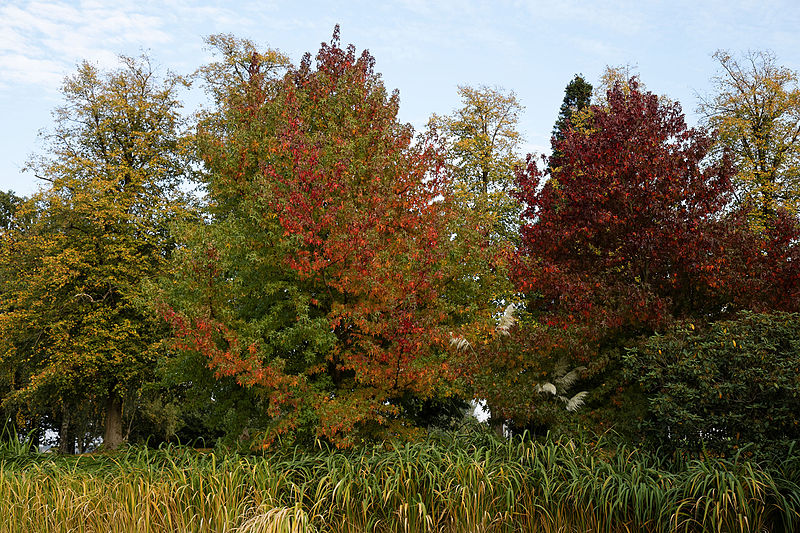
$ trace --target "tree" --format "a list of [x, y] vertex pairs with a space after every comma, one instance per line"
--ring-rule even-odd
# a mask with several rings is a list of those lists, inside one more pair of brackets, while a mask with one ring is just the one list
[[618, 86], [625, 95], [629, 94], [631, 89], [629, 82], [632, 78], [636, 78], [639, 90], [643, 92], [647, 89], [639, 80], [638, 69], [637, 65], [625, 64], [614, 66], [606, 65], [594, 90], [594, 104], [604, 107], [608, 105], [608, 101], [607, 97], [609, 92]]
[[[202, 354], [218, 377], [233, 377], [242, 386], [255, 390], [269, 419], [260, 436], [265, 445], [282, 432], [301, 438], [323, 438], [345, 446], [373, 434], [401, 434], [413, 430], [400, 407], [406, 394], [430, 398], [450, 374], [445, 351], [450, 303], [439, 296], [455, 268], [447, 262], [452, 211], [445, 190], [442, 158], [426, 138], [414, 138], [412, 128], [397, 121], [398, 93], [387, 94], [368, 52], [356, 56], [355, 47], [340, 48], [337, 27], [331, 44], [323, 44], [313, 64], [310, 55], [279, 77], [268, 53], [253, 53], [243, 77], [226, 76], [237, 98], [217, 99], [218, 107], [206, 116], [198, 143], [206, 165], [210, 212], [209, 223], [197, 228], [193, 245], [182, 252], [178, 287], [164, 312], [173, 324], [184, 355]], [[235, 63], [224, 58], [211, 70], [219, 73]]]
[[79, 413], [102, 418], [104, 446], [115, 448], [123, 439], [123, 416], [135, 411], [136, 390], [152, 376], [159, 345], [167, 331], [157, 314], [142, 305], [142, 282], [162, 273], [176, 244], [170, 232], [170, 224], [184, 215], [187, 203], [180, 188], [191, 171], [184, 152], [176, 92], [182, 81], [174, 76], [159, 82], [147, 59], [121, 58], [121, 68], [106, 73], [85, 62], [62, 86], [65, 104], [55, 111], [55, 129], [48, 136], [48, 153], [32, 162], [28, 168], [50, 185], [19, 208], [18, 213], [31, 219], [24, 232], [10, 230], [11, 252], [3, 256], [3, 267], [14, 279], [0, 306], [0, 361], [4, 368], [26, 368], [26, 374], [14, 382], [14, 390], [3, 403], [31, 416], [50, 414], [58, 422], [62, 450], [71, 451], [81, 426], [88, 422]]
[[[10, 271], [6, 268], [9, 262], [13, 242], [10, 235], [10, 231], [17, 226], [16, 217], [16, 211], [22, 200], [11, 191], [0, 191], [0, 300], [5, 299], [5, 295], [13, 286], [13, 279]], [[0, 400], [9, 394], [13, 385], [16, 380], [12, 369], [3, 369], [5, 370], [0, 376]], [[14, 429], [15, 434], [21, 433], [11, 413], [4, 410], [4, 427], [10, 424]]]
[[[696, 281], [711, 279], [701, 272], [719, 273], [719, 268], [708, 269], [710, 259], [704, 258], [719, 248], [702, 241], [706, 234], [698, 231], [708, 228], [719, 218], [730, 199], [730, 167], [724, 162], [709, 166], [702, 164], [712, 139], [701, 130], [687, 128], [679, 104], [661, 104], [655, 94], [639, 92], [637, 80], [632, 79], [629, 95], [618, 85], [608, 93], [609, 109], [593, 108], [591, 130], [567, 132], [563, 140], [553, 143], [558, 154], [550, 163], [557, 169], [541, 188], [542, 175], [533, 159], [519, 177], [519, 195], [528, 207], [524, 214], [523, 238], [519, 259], [524, 263], [529, 259], [551, 265], [555, 271], [573, 271], [578, 277], [572, 285], [574, 304], [589, 296], [593, 291], [581, 295], [582, 279], [594, 278], [605, 286], [615, 285], [626, 292], [641, 289], [668, 300], [662, 303], [675, 312], [711, 312], [714, 304], [698, 297]], [[650, 306], [653, 302], [638, 301], [625, 294], [623, 306]], [[522, 288], [539, 290], [533, 281], [522, 281]]]
[[[444, 140], [449, 170], [453, 178], [454, 199], [459, 210], [460, 221], [454, 231], [464, 243], [473, 243], [469, 252], [454, 260], [461, 261], [468, 274], [449, 283], [446, 297], [471, 309], [471, 316], [453, 326], [481, 326], [468, 331], [458, 327], [459, 338], [469, 337], [472, 343], [470, 351], [460, 353], [462, 369], [474, 394], [483, 399], [491, 399], [485, 395], [479, 357], [469, 357], [492, 344], [494, 336], [490, 324], [494, 319], [491, 315], [506, 306], [513, 297], [513, 288], [508, 280], [507, 262], [513, 245], [518, 239], [520, 204], [511, 194], [516, 168], [523, 163], [518, 153], [521, 136], [517, 129], [519, 114], [523, 110], [514, 93], [487, 87], [459, 86], [463, 106], [448, 116], [432, 116], [428, 126]], [[502, 433], [502, 421], [496, 416], [497, 410], [490, 401], [489, 408], [494, 414], [490, 421], [496, 432]]]
[[779, 209], [786, 209], [795, 216], [798, 212], [800, 193], [800, 90], [796, 72], [777, 64], [775, 55], [766, 51], [749, 52], [740, 61], [724, 51], [718, 51], [713, 55], [723, 69], [713, 80], [717, 93], [701, 101], [699, 111], [704, 114], [709, 125], [718, 131], [720, 149], [726, 150], [732, 155], [737, 171], [735, 178], [737, 201], [750, 207], [755, 226], [764, 227]]
[[[626, 63], [617, 66], [607, 65], [602, 73], [598, 82], [593, 91], [593, 105], [607, 108], [609, 104], [607, 97], [609, 92], [618, 86], [626, 96], [631, 93], [630, 80], [636, 79], [637, 87], [640, 92], [649, 92], [648, 88], [641, 80], [639, 75], [637, 66]], [[659, 102], [664, 105], [668, 105], [676, 103], [667, 96], [662, 94], [658, 96]], [[591, 110], [588, 108], [584, 108], [587, 113]], [[581, 115], [578, 120], [585, 120]]]
[[565, 88], [565, 94], [552, 134], [555, 139], [559, 141], [563, 139], [564, 133], [570, 126], [574, 115], [590, 105], [592, 94], [592, 85], [584, 80], [582, 75], [576, 74]]
[[478, 88], [459, 86], [458, 90], [463, 106], [451, 115], [442, 117], [433, 115], [428, 125], [444, 138], [457, 198], [483, 218], [487, 233], [493, 235], [495, 240], [507, 241], [516, 237], [519, 206], [510, 194], [513, 184], [515, 170], [522, 162], [517, 152], [522, 137], [517, 129], [519, 114], [523, 108], [518, 102], [514, 93], [482, 86]]
[[[709, 165], [704, 162], [713, 141], [705, 131], [687, 128], [679, 104], [662, 103], [653, 93], [640, 92], [637, 80], [631, 78], [626, 89], [618, 83], [607, 94], [608, 107], [592, 106], [587, 129], [567, 129], [562, 140], [555, 140], [549, 180], [543, 183], [544, 175], [532, 157], [518, 177], [518, 196], [526, 206], [514, 277], [518, 290], [526, 295], [526, 308], [534, 320], [533, 326], [522, 332], [537, 354], [528, 365], [542, 367], [542, 357], [553, 362], [565, 356], [589, 368], [586, 374], [598, 376], [619, 367], [620, 348], [631, 340], [661, 329], [676, 316], [719, 316], [729, 304], [724, 290], [726, 250], [719, 222], [730, 200], [731, 168], [725, 160]], [[594, 396], [614, 393], [620, 381], [596, 378], [595, 384], [605, 383], [605, 390], [595, 391]]]
[[12, 191], [0, 191], [0, 231], [6, 232], [18, 225], [16, 211], [24, 199], [19, 197]]

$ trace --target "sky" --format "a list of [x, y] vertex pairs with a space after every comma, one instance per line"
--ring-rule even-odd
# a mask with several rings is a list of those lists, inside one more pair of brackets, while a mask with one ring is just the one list
[[[316, 53], [321, 42], [330, 40], [335, 24], [340, 24], [342, 42], [369, 49], [388, 89], [400, 90], [400, 119], [422, 129], [432, 113], [447, 114], [459, 107], [458, 85], [482, 85], [514, 91], [524, 108], [518, 128], [525, 138], [522, 152], [546, 152], [567, 82], [578, 72], [595, 85], [606, 66], [633, 65], [648, 89], [681, 103], [691, 126], [697, 124], [698, 97], [713, 94], [711, 79], [719, 70], [712, 54], [721, 48], [738, 55], [749, 50], [772, 50], [780, 65], [800, 70], [800, 2], [759, 0], [584, 1], [572, 0], [486, 1], [478, 0], [310, 1], [112, 0], [44, 1], [0, 0], [0, 189], [29, 195], [45, 184], [22, 170], [29, 158], [45, 149], [39, 133], [53, 126], [51, 111], [61, 103], [60, 85], [84, 59], [104, 68], [114, 68], [118, 54], [137, 55], [146, 52], [162, 71], [188, 74], [211, 59], [203, 37], [217, 33], [230, 33], [282, 51], [297, 63], [305, 52]], [[190, 113], [201, 98], [195, 95], [185, 110]]]

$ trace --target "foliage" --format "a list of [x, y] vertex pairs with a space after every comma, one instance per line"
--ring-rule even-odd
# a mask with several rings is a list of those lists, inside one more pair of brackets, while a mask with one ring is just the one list
[[800, 440], [800, 396], [797, 389], [800, 376], [800, 323], [798, 315], [782, 313], [766, 314], [743, 313], [733, 319], [715, 323], [707, 328], [696, 327], [690, 323], [682, 323], [661, 336], [652, 337], [641, 349], [630, 351], [626, 357], [626, 366], [649, 397], [649, 411], [645, 429], [657, 445], [669, 450], [677, 450], [695, 453], [703, 450], [732, 457], [740, 450], [761, 458], [781, 457]]
[[23, 203], [24, 199], [18, 196], [12, 191], [0, 191], [0, 232], [7, 232], [19, 226], [20, 222], [18, 219], [17, 211], [20, 205]]
[[[715, 134], [687, 127], [679, 105], [647, 92], [628, 67], [607, 68], [590, 106], [591, 87], [579, 74], [569, 83], [553, 134], [553, 156], [520, 164], [518, 120], [522, 108], [512, 91], [460, 86], [461, 107], [448, 116], [434, 116], [422, 135], [398, 121], [399, 96], [386, 90], [369, 53], [340, 45], [337, 26], [333, 40], [295, 66], [281, 53], [226, 34], [207, 39], [218, 60], [197, 70], [213, 105], [197, 113], [196, 134], [187, 135], [176, 94], [185, 81], [172, 75], [161, 81], [145, 59], [122, 58], [120, 68], [106, 73], [86, 63], [66, 83], [45, 154], [27, 168], [49, 185], [29, 199], [0, 191], [0, 396], [4, 422], [32, 445], [55, 430], [60, 452], [87, 451], [101, 434], [112, 449], [126, 436], [133, 442], [203, 441], [217, 445], [321, 443], [347, 447], [389, 437], [415, 439], [463, 420], [468, 398], [485, 399], [498, 432], [564, 435], [588, 424], [634, 424], [641, 414], [654, 441], [668, 448], [768, 455], [769, 441], [782, 453], [796, 437], [794, 316], [774, 313], [800, 310], [800, 225], [797, 218], [797, 73], [777, 66], [771, 53], [751, 52], [742, 63], [720, 51], [716, 94], [700, 106]], [[464, 511], [409, 491], [404, 504], [371, 501], [381, 518], [361, 526], [421, 528], [501, 530], [523, 497], [533, 502], [538, 492], [500, 493], [482, 478], [484, 493], [460, 493], [484, 511]], [[625, 506], [594, 508], [599, 494], [583, 488], [560, 500], [565, 505], [531, 519], [543, 527], [649, 526], [662, 519]], [[218, 527], [320, 526], [318, 508], [291, 498], [246, 508], [246, 520], [219, 518]], [[740, 466], [733, 461], [717, 472], [697, 472], [685, 494], [694, 494]], [[700, 511], [679, 504], [668, 520], [674, 528], [692, 529]], [[199, 173], [205, 197], [191, 202], [181, 187]], [[716, 529], [734, 528], [725, 505], [712, 510]], [[749, 508], [735, 514], [737, 520], [774, 520]], [[590, 509], [589, 518], [573, 517], [575, 501]], [[758, 472], [753, 502], [768, 490]], [[727, 320], [743, 309], [763, 313]], [[677, 497], [667, 488], [657, 501]], [[578, 379], [583, 392], [567, 392]], [[585, 400], [589, 409], [572, 413]]]
[[796, 71], [777, 65], [775, 55], [766, 51], [751, 51], [740, 60], [723, 51], [718, 51], [713, 55], [723, 69], [713, 80], [717, 93], [701, 101], [700, 111], [704, 114], [709, 125], [718, 131], [720, 147], [732, 154], [737, 170], [735, 179], [737, 200], [752, 211], [754, 226], [764, 228], [780, 208], [785, 208], [796, 217], [799, 208], [800, 186], [797, 175], [800, 168], [800, 92]]
[[565, 132], [572, 124], [572, 120], [574, 115], [590, 105], [592, 94], [592, 85], [585, 80], [581, 74], [576, 74], [565, 88], [565, 94], [552, 134], [556, 140], [562, 140]]
[[[448, 283], [446, 298], [462, 306], [467, 311], [455, 324], [453, 336], [470, 343], [471, 350], [455, 349], [458, 366], [469, 391], [477, 398], [488, 398], [486, 382], [495, 383], [504, 371], [487, 365], [482, 351], [493, 349], [496, 337], [493, 314], [503, 309], [513, 297], [513, 288], [508, 279], [508, 258], [518, 237], [520, 204], [511, 195], [515, 170], [522, 162], [518, 154], [521, 136], [517, 129], [519, 114], [523, 109], [513, 93], [498, 88], [459, 86], [463, 106], [447, 116], [432, 116], [428, 126], [444, 141], [449, 172], [452, 176], [453, 196], [458, 215], [457, 223], [453, 225], [453, 234], [458, 236], [460, 249], [450, 260], [463, 265], [463, 274]], [[496, 416], [497, 408], [493, 406], [489, 408]], [[494, 415], [491, 423], [499, 422]]]
[[[638, 66], [627, 63], [615, 66], [607, 65], [603, 71], [598, 82], [594, 87], [592, 97], [592, 104], [607, 108], [609, 105], [608, 96], [609, 92], [618, 87], [624, 95], [629, 95], [632, 89], [630, 81], [635, 78], [637, 83], [637, 90], [642, 93], [650, 91], [641, 80], [638, 71]], [[658, 95], [659, 103], [665, 106], [669, 106], [675, 103], [670, 98], [665, 95]]]
[[569, 390], [584, 375], [585, 367], [569, 368], [567, 358], [563, 357], [554, 361], [542, 356], [542, 351], [529, 334], [537, 325], [530, 322], [530, 316], [518, 310], [514, 303], [507, 305], [492, 332], [482, 335], [472, 335], [473, 343], [463, 336], [451, 338], [451, 344], [455, 350], [465, 354], [464, 363], [474, 397], [485, 401], [491, 414], [489, 421], [497, 435], [529, 433], [539, 435], [561, 431], [574, 422], [569, 415], [583, 405], [587, 392], [582, 390], [576, 394], [568, 394]]
[[15, 427], [6, 423], [0, 433], [0, 461], [14, 461], [20, 459], [28, 459], [32, 454], [39, 453], [35, 445], [33, 435], [29, 435], [25, 436], [18, 434]]
[[[217, 108], [204, 116], [198, 142], [206, 166], [210, 211], [209, 221], [192, 230], [191, 246], [181, 253], [179, 272], [166, 313], [177, 333], [183, 353], [202, 353], [217, 376], [230, 376], [257, 396], [270, 420], [263, 443], [286, 431], [309, 439], [325, 438], [346, 446], [371, 433], [408, 433], [398, 401], [408, 393], [428, 397], [451, 375], [443, 348], [451, 303], [440, 297], [446, 280], [454, 277], [459, 266], [448, 261], [452, 210], [445, 193], [441, 158], [433, 144], [396, 120], [399, 97], [386, 91], [367, 51], [357, 56], [354, 47], [340, 48], [337, 29], [331, 44], [323, 44], [313, 65], [310, 55], [280, 78], [271, 67], [270, 53], [253, 54], [244, 77], [227, 76], [236, 98], [217, 98]], [[235, 63], [225, 58], [211, 70], [228, 69]]]
[[609, 445], [598, 439], [556, 439], [544, 441], [497, 440], [474, 430], [446, 434], [421, 444], [384, 443], [354, 451], [287, 449], [259, 457], [167, 447], [157, 450], [131, 448], [123, 454], [58, 459], [42, 454], [20, 461], [0, 461], [0, 531], [50, 530], [203, 532], [291, 530], [345, 532], [471, 531], [492, 532], [533, 531], [683, 532], [710, 531], [796, 531], [800, 523], [797, 456], [788, 457], [781, 468], [766, 468], [752, 462], [718, 459], [685, 462], [671, 467], [643, 450]]
[[771, 217], [769, 225], [765, 228], [754, 227], [750, 213], [745, 209], [738, 209], [727, 214], [721, 225], [722, 231], [717, 240], [724, 245], [721, 282], [716, 289], [722, 297], [721, 301], [727, 301], [726, 309], [730, 315], [736, 310], [747, 309], [761, 312], [784, 311], [797, 312], [800, 308], [800, 225], [795, 217], [785, 210], [780, 210]]
[[594, 90], [593, 99], [593, 103], [604, 107], [608, 105], [608, 93], [613, 90], [618, 86], [625, 95], [629, 94], [631, 89], [629, 81], [633, 78], [637, 78], [637, 89], [644, 93], [647, 90], [638, 78], [638, 70], [637, 65], [625, 64], [615, 66], [607, 65], [601, 75], [598, 83]]
[[[14, 249], [14, 238], [11, 231], [17, 229], [17, 209], [23, 200], [11, 191], [0, 191], [0, 300], [5, 300], [14, 286], [14, 273], [11, 263], [11, 255]], [[0, 374], [0, 399], [5, 398], [13, 389], [17, 376], [18, 370], [7, 369]], [[15, 434], [17, 430], [17, 424], [9, 410], [2, 408], [4, 426], [10, 424]], [[4, 430], [2, 436], [3, 440], [6, 436]]]
[[141, 407], [132, 426], [130, 442], [147, 443], [152, 446], [165, 442], [195, 443], [204, 447], [208, 447], [222, 444], [235, 445], [246, 443], [254, 436], [251, 432], [252, 428], [265, 426], [269, 419], [265, 403], [253, 389], [242, 386], [231, 376], [216, 376], [208, 364], [208, 359], [201, 353], [177, 353], [170, 351], [167, 356], [160, 359], [156, 369], [157, 380], [143, 389], [140, 401]]
[[[725, 247], [721, 242], [718, 221], [729, 201], [731, 168], [723, 161], [713, 166], [703, 163], [712, 141], [704, 131], [687, 128], [679, 105], [662, 103], [654, 94], [640, 91], [636, 79], [631, 79], [627, 89], [618, 84], [607, 94], [608, 108], [593, 106], [588, 129], [566, 131], [563, 140], [554, 142], [554, 155], [550, 160], [550, 179], [543, 183], [544, 175], [532, 157], [518, 177], [519, 197], [527, 205], [514, 278], [520, 291], [527, 295], [526, 308], [534, 320], [526, 342], [540, 354], [534, 359], [556, 361], [564, 355], [587, 367], [589, 377], [618, 367], [620, 347], [643, 334], [647, 335], [681, 316], [714, 316], [722, 313], [728, 302], [717, 290], [722, 283]], [[603, 394], [612, 396], [621, 392], [617, 379], [608, 374], [598, 378], [597, 385], [606, 384]]]
[[513, 92], [483, 86], [476, 88], [468, 86], [459, 86], [458, 91], [462, 101], [462, 107], [449, 116], [432, 116], [428, 126], [442, 137], [446, 145], [448, 162], [451, 168], [457, 201], [473, 210], [477, 213], [486, 233], [495, 241], [504, 242], [517, 237], [519, 205], [510, 194], [516, 168], [523, 163], [517, 152], [522, 138], [517, 128], [520, 113], [523, 109]]
[[[625, 314], [603, 325], [611, 330], [624, 322], [655, 324], [670, 307], [673, 312], [720, 312], [692, 291], [713, 284], [713, 275], [720, 271], [707, 256], [716, 249], [703, 239], [729, 200], [731, 168], [725, 165], [705, 166], [701, 164], [710, 146], [710, 137], [700, 130], [687, 129], [679, 105], [661, 105], [653, 94], [640, 92], [634, 79], [628, 96], [619, 85], [608, 93], [609, 109], [595, 108], [590, 132], [568, 131], [554, 146], [560, 154], [550, 163], [554, 169], [549, 180], [541, 186], [543, 175], [532, 158], [518, 179], [520, 197], [526, 204], [520, 251], [519, 289], [538, 292], [542, 308], [551, 317], [568, 308], [566, 319], [580, 320], [579, 313], [602, 313], [613, 305], [618, 307], [614, 314]], [[613, 292], [622, 291], [604, 307], [598, 292]]]
[[140, 306], [143, 280], [163, 273], [168, 257], [176, 245], [169, 231], [170, 222], [184, 214], [186, 205], [180, 186], [192, 167], [183, 155], [176, 91], [181, 81], [175, 77], [159, 82], [146, 59], [121, 58], [121, 68], [105, 73], [85, 62], [63, 85], [64, 105], [55, 111], [55, 129], [48, 137], [48, 154], [31, 162], [30, 169], [50, 184], [18, 208], [17, 213], [32, 222], [3, 234], [2, 269], [11, 279], [0, 305], [0, 364], [13, 389], [4, 399], [4, 406], [19, 413], [21, 419], [45, 415], [55, 416], [67, 450], [76, 436], [74, 429], [85, 425], [79, 414], [86, 411], [90, 417], [105, 412], [105, 441], [112, 448], [122, 439], [122, 404], [144, 381], [151, 379], [159, 343], [166, 331], [156, 315]]

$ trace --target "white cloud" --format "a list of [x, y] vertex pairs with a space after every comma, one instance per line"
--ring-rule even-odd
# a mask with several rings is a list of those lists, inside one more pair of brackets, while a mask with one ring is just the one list
[[12, 84], [20, 85], [31, 84], [58, 87], [65, 74], [62, 64], [56, 61], [13, 53], [0, 53], [0, 72], [2, 76], [0, 80], [0, 89], [7, 87]]
[[5, 24], [5, 21], [0, 21], [0, 52], [18, 53], [27, 55], [36, 53], [36, 48], [25, 40], [23, 35], [16, 29]]
[[568, 39], [575, 45], [576, 49], [591, 56], [606, 59], [618, 57], [624, 53], [621, 49], [601, 39], [589, 38], [578, 36], [573, 36]]
[[608, 2], [588, 2], [580, 0], [549, 0], [545, 2], [537, 0], [522, 0], [515, 3], [517, 7], [525, 9], [533, 20], [541, 20], [560, 23], [588, 24], [611, 34], [635, 35], [641, 31], [647, 26], [639, 3], [635, 0]]
[[27, 84], [44, 85], [54, 92], [65, 74], [73, 69], [79, 61], [85, 59], [107, 66], [114, 64], [117, 52], [126, 49], [145, 49], [154, 45], [163, 45], [172, 42], [174, 38], [169, 31], [169, 20], [173, 15], [161, 16], [154, 14], [147, 4], [136, 4], [125, 2], [102, 2], [84, 1], [78, 4], [60, 0], [48, 1], [33, 1], [0, 7], [0, 91], [12, 85], [18, 88]]

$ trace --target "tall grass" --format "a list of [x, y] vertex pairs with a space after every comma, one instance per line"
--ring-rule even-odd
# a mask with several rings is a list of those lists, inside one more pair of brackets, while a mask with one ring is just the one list
[[48, 454], [16, 455], [0, 451], [0, 533], [11, 532], [356, 532], [630, 532], [705, 531], [724, 532], [791, 531], [800, 529], [800, 492], [797, 457], [772, 470], [745, 461], [710, 459], [673, 465], [640, 450], [567, 439], [542, 442], [502, 441], [457, 434], [430, 443], [404, 444], [389, 443], [352, 452], [329, 450], [281, 450], [262, 457], [200, 452], [178, 446], [160, 449], [130, 448], [126, 453], [65, 458]]

